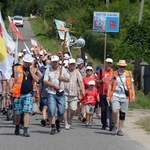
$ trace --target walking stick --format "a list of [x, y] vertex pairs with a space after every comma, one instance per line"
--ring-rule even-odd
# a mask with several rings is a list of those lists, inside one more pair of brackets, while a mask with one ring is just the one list
[[[66, 36], [67, 30], [63, 30], [64, 32], [64, 39], [62, 51], [62, 62], [60, 68], [60, 77], [62, 75], [62, 71], [64, 59], [63, 56], [64, 56], [65, 48]], [[61, 82], [59, 79], [59, 87], [61, 83]], [[61, 29], [61, 31], [62, 31], [62, 30]]]

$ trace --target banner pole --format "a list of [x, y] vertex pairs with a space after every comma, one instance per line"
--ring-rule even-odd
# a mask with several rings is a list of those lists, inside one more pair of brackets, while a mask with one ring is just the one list
[[[105, 74], [105, 66], [106, 54], [107, 40], [107, 33], [105, 31], [104, 44], [104, 62], [103, 69], [104, 67], [103, 71], [104, 69], [103, 74], [104, 76]], [[103, 93], [104, 95], [105, 87], [105, 81], [103, 84]], [[105, 76], [104, 77], [105, 79]]]
[[107, 33], [105, 32], [104, 45], [104, 69], [105, 67], [106, 54], [107, 42]]

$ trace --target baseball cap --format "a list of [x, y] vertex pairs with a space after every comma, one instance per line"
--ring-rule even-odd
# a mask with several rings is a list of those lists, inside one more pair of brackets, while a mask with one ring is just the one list
[[55, 61], [59, 61], [59, 57], [57, 55], [53, 55], [52, 57], [51, 55], [51, 62]]
[[23, 53], [19, 52], [18, 54], [18, 58], [19, 57], [23, 56]]
[[64, 63], [64, 67], [67, 67], [68, 65], [69, 60], [68, 62], [68, 60], [64, 60], [63, 65]]
[[107, 62], [113, 63], [113, 60], [111, 58], [108, 58], [104, 61]]
[[25, 62], [32, 63], [33, 61], [33, 57], [29, 54], [25, 54], [23, 58], [21, 59]]
[[95, 82], [96, 81], [92, 80], [88, 82], [88, 85], [95, 85]]
[[72, 64], [72, 63], [76, 64], [76, 62], [74, 58], [69, 59], [69, 62], [67, 63]]
[[77, 65], [84, 63], [84, 60], [82, 58], [78, 58], [77, 61]]
[[64, 54], [64, 59], [69, 59], [71, 57], [67, 54], [68, 53]]
[[26, 49], [23, 49], [23, 52], [26, 52]]

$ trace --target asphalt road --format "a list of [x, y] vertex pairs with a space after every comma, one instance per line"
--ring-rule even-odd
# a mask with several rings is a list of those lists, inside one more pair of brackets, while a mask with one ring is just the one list
[[[120, 137], [116, 135], [115, 136], [111, 135], [110, 131], [105, 131], [101, 130], [100, 120], [94, 118], [94, 122], [92, 127], [85, 127], [84, 123], [78, 121], [76, 116], [73, 120], [73, 125], [72, 129], [68, 130], [64, 130], [64, 125], [62, 122], [62, 128], [61, 132], [54, 135], [50, 135], [50, 130], [51, 130], [50, 126], [44, 127], [41, 126], [40, 121], [42, 116], [40, 115], [36, 115], [31, 117], [30, 125], [29, 129], [30, 137], [23, 137], [22, 135], [18, 136], [14, 135], [14, 126], [11, 121], [6, 121], [6, 117], [2, 115], [2, 121], [0, 127], [0, 149], [3, 150], [50, 150], [48, 149], [55, 150], [149, 150], [145, 148], [140, 144], [132, 140], [128, 137], [127, 133], [122, 137]], [[20, 133], [23, 133], [22, 129]]]
[[[132, 140], [128, 137], [128, 133], [127, 133], [122, 137], [117, 136], [112, 136], [110, 132], [111, 131], [105, 131], [101, 130], [100, 120], [94, 118], [94, 122], [92, 127], [88, 128], [81, 122], [77, 121], [77, 117], [74, 118], [73, 123], [73, 128], [70, 130], [66, 130], [64, 129], [64, 125], [62, 123], [62, 129], [60, 133], [59, 134], [51, 135], [49, 134], [51, 129], [49, 126], [45, 127], [41, 127], [40, 121], [42, 117], [41, 115], [36, 115], [31, 117], [30, 125], [29, 129], [30, 135], [32, 137], [23, 137], [22, 135], [18, 136], [14, 136], [14, 127], [15, 127], [12, 123], [12, 121], [6, 121], [6, 116], [1, 115], [0, 134], [0, 150], [47, 150], [51, 149], [52, 150], [149, 150], [139, 143], [136, 142]], [[24, 21], [24, 27], [19, 29], [23, 35], [26, 43], [29, 47], [30, 48], [31, 47], [30, 38], [33, 38], [34, 36], [33, 32], [28, 21]], [[20, 40], [19, 45], [19, 51], [24, 48], [24, 46]]]
[[[18, 29], [21, 33], [23, 35], [24, 41], [30, 50], [31, 46], [31, 38], [34, 38], [34, 34], [32, 28], [31, 30], [31, 26], [28, 20], [28, 18], [25, 18], [24, 25], [23, 29], [22, 27], [18, 27]], [[25, 47], [22, 41], [20, 39], [18, 42], [18, 51], [19, 53], [22, 49], [26, 48]], [[15, 42], [16, 40], [16, 34], [15, 36], [10, 28], [9, 28], [8, 32], [11, 37], [12, 37]]]

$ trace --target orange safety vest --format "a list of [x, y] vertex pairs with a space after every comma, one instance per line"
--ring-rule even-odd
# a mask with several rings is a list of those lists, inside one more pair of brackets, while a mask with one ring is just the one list
[[[133, 98], [132, 83], [132, 75], [131, 71], [129, 71], [125, 70], [126, 83], [127, 89], [129, 92], [129, 96], [128, 97], [131, 102]], [[118, 75], [118, 71], [114, 71], [113, 74], [112, 79], [111, 90], [108, 94], [110, 95], [107, 95], [111, 98], [112, 97], [114, 92], [116, 88], [116, 78]]]
[[12, 97], [16, 97], [16, 98], [21, 96], [21, 87], [23, 79], [23, 66], [21, 65], [16, 65], [18, 66], [14, 66], [14, 77], [15, 81], [13, 85], [13, 90]]

